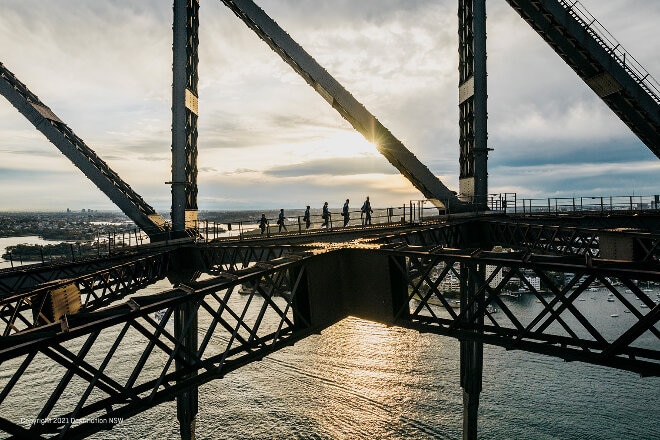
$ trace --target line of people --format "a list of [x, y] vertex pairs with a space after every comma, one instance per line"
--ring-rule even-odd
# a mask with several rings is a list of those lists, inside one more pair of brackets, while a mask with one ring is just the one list
[[[361, 216], [364, 225], [372, 225], [371, 216], [373, 210], [368, 195], [361, 208]], [[332, 215], [328, 206], [328, 202], [324, 202], [322, 209], [322, 215], [323, 223], [321, 224], [321, 228], [328, 228]], [[342, 208], [341, 214], [343, 218], [343, 226], [346, 227], [350, 220], [350, 214], [349, 203], [351, 201], [347, 198]], [[285, 222], [286, 218], [284, 213], [284, 209], [280, 209], [277, 221], [278, 229], [278, 233], [282, 232], [283, 228], [285, 232], [289, 232]], [[303, 221], [305, 225], [305, 229], [309, 229], [311, 225], [311, 219], [310, 206], [307, 205], [303, 215]], [[268, 220], [264, 212], [262, 214], [258, 224], [262, 235], [265, 233], [268, 224]]]

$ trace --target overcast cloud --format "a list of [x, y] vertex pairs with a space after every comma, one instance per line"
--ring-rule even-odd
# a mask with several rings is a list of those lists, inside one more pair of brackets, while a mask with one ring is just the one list
[[[347, 197], [358, 201], [369, 194], [376, 206], [397, 205], [422, 197], [386, 160], [218, 0], [200, 0], [199, 206], [200, 210], [318, 206], [325, 200], [337, 207]], [[165, 215], [169, 210], [171, 123], [171, 1], [0, 0], [0, 61], [34, 92], [152, 206]], [[517, 192], [519, 197], [659, 194], [660, 162], [503, 0], [487, 2], [488, 11], [489, 133], [489, 192]], [[258, 4], [385, 125], [449, 187], [458, 188], [457, 29], [456, 0], [257, 0]], [[0, 210], [115, 209], [114, 205], [5, 100], [0, 98]], [[660, 75], [660, 2], [654, 0], [581, 1], [657, 79]]]

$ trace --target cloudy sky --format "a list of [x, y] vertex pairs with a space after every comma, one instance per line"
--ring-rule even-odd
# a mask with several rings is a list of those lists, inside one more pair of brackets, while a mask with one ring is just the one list
[[[369, 194], [376, 206], [397, 205], [423, 197], [364, 139], [218, 0], [201, 0], [200, 16], [199, 210], [320, 206], [324, 200], [338, 207], [347, 196], [357, 203]], [[35, 93], [151, 205], [166, 216], [170, 208], [170, 189], [164, 182], [171, 180], [171, 0], [0, 0], [0, 61]], [[514, 192], [523, 197], [659, 194], [660, 162], [503, 0], [488, 1], [489, 143], [489, 193]], [[383, 123], [449, 187], [458, 189], [457, 31], [456, 0], [257, 0], [258, 4]], [[113, 204], [4, 99], [0, 97], [0, 210], [116, 209]], [[656, 0], [581, 0], [584, 5], [652, 75], [660, 79], [660, 3]]]

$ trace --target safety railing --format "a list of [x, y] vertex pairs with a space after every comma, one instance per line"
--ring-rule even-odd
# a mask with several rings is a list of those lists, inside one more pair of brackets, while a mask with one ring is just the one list
[[499, 194], [490, 194], [489, 199], [489, 206], [491, 210], [504, 212], [510, 214], [532, 215], [537, 214], [553, 214], [558, 215], [576, 212], [620, 212], [660, 210], [660, 195], [601, 196], [575, 197], [531, 198], [518, 198], [515, 193], [503, 193]]
[[268, 238], [277, 235], [284, 235], [317, 233], [321, 231], [333, 231], [345, 229], [380, 228], [390, 225], [413, 222], [432, 215], [438, 216], [438, 209], [431, 205], [419, 210], [416, 204], [412, 204], [395, 207], [373, 209], [369, 216], [360, 210], [349, 210], [348, 220], [342, 213], [342, 209], [331, 208], [326, 220], [320, 210], [310, 211], [309, 222], [305, 217], [303, 210], [287, 210], [283, 223], [279, 224], [277, 211], [268, 211], [263, 222], [260, 217], [255, 216], [230, 222], [223, 222], [203, 220], [198, 220], [196, 229], [198, 239], [205, 241], [228, 239]]

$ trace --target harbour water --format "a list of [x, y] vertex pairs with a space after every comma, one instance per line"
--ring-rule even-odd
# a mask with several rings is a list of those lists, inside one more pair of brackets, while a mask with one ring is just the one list
[[[316, 335], [200, 387], [197, 439], [460, 439], [462, 427], [462, 393], [459, 383], [459, 342], [453, 339], [349, 318]], [[660, 378], [640, 378], [633, 373], [579, 363], [569, 363], [550, 357], [486, 346], [484, 352], [484, 369], [479, 418], [479, 435], [481, 439], [598, 440], [660, 440]], [[169, 402], [119, 423], [113, 430], [100, 432], [92, 439], [163, 439], [178, 438], [175, 402]], [[61, 369], [32, 369], [20, 380], [27, 381], [0, 405], [2, 417], [34, 417], [61, 375]], [[616, 335], [626, 329], [626, 316], [612, 317], [612, 309], [621, 305], [608, 301], [606, 292], [590, 292], [580, 307], [594, 317], [603, 317], [598, 327]], [[532, 314], [539, 305], [529, 293], [505, 301], [519, 312]], [[131, 370], [129, 350], [125, 348], [111, 364], [113, 374]], [[15, 368], [0, 364], [0, 386], [4, 386]], [[153, 293], [170, 287], [166, 279], [145, 289], [141, 294]], [[95, 350], [102, 355], [113, 342], [100, 339], [95, 343]], [[659, 340], [652, 335], [641, 342], [659, 348]], [[162, 366], [149, 362], [147, 374], [156, 374]], [[648, 293], [655, 299], [659, 290]]]
[[[201, 387], [199, 392], [200, 408], [197, 424], [197, 439], [456, 439], [461, 438], [462, 410], [461, 389], [459, 385], [459, 345], [455, 340], [350, 318], [295, 345]], [[479, 413], [479, 430], [481, 439], [598, 440], [660, 440], [660, 379], [640, 378], [636, 374], [520, 352], [508, 352], [500, 348], [486, 346], [484, 357], [484, 381]], [[118, 425], [113, 431], [94, 436], [99, 439], [119, 439], [138, 436], [145, 438], [175, 438], [178, 432], [175, 403], [168, 403]]]

